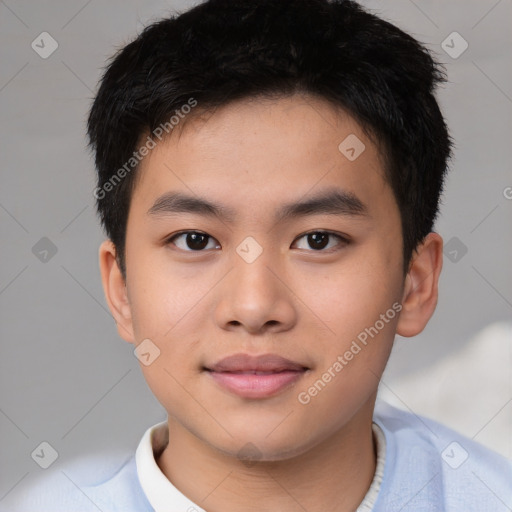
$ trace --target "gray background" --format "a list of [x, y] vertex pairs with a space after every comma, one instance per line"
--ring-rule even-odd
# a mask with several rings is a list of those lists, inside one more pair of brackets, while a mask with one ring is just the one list
[[[0, 307], [1, 356], [0, 361], [0, 505], [10, 503], [44, 472], [29, 455], [43, 441], [49, 442], [60, 455], [53, 467], [94, 452], [112, 451], [112, 461], [133, 451], [146, 428], [165, 419], [165, 413], [144, 382], [131, 346], [119, 338], [104, 300], [97, 260], [98, 246], [103, 239], [93, 208], [94, 167], [85, 145], [85, 118], [105, 59], [136, 35], [145, 24], [175, 9], [189, 7], [191, 2], [97, 0], [45, 1], [0, 0], [0, 50], [1, 166], [0, 213], [1, 230]], [[437, 230], [459, 253], [445, 256], [438, 310], [425, 331], [414, 339], [398, 339], [381, 387], [382, 395], [397, 406], [434, 417], [512, 458], [512, 233], [511, 227], [512, 193], [511, 152], [512, 73], [511, 60], [511, 0], [431, 1], [394, 0], [361, 2], [427, 44], [447, 66], [450, 83], [439, 92], [439, 99], [457, 145]], [[48, 31], [60, 46], [48, 59], [42, 59], [30, 46], [42, 31]], [[452, 59], [440, 45], [455, 30], [470, 44], [464, 54]], [[58, 252], [43, 262], [32, 251], [43, 236], [51, 240]]]

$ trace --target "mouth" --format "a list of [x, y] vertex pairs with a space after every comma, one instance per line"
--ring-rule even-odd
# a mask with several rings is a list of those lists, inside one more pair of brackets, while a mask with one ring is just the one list
[[203, 367], [203, 369], [221, 388], [244, 398], [260, 399], [274, 396], [296, 384], [310, 368], [299, 363], [274, 354], [266, 354], [258, 356], [252, 356], [248, 354], [236, 354], [223, 359], [212, 365]]

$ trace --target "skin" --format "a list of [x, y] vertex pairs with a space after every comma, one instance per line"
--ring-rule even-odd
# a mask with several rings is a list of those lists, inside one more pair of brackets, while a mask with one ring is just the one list
[[[371, 425], [378, 384], [390, 353], [395, 335], [413, 336], [422, 331], [435, 309], [442, 261], [442, 238], [431, 232], [415, 250], [407, 275], [403, 274], [401, 225], [398, 207], [384, 175], [379, 150], [350, 116], [321, 99], [302, 95], [279, 98], [237, 101], [221, 108], [208, 117], [189, 120], [180, 132], [159, 145], [142, 161], [129, 212], [126, 242], [126, 283], [118, 268], [113, 244], [107, 240], [100, 247], [100, 266], [106, 298], [121, 337], [135, 346], [148, 337], [160, 350], [160, 355], [150, 366], [140, 365], [149, 387], [167, 411], [170, 442], [156, 461], [164, 474], [182, 492], [206, 511], [348, 511], [357, 508], [372, 482], [376, 460]], [[244, 399], [220, 388], [202, 368], [232, 354], [243, 352], [253, 354], [276, 353], [310, 368], [298, 382], [274, 396], [263, 399]], [[367, 215], [314, 214], [276, 222], [274, 214], [282, 204], [302, 200], [332, 187], [355, 194], [367, 206]], [[305, 406], [298, 401], [298, 394], [308, 390], [366, 328], [371, 326], [395, 303], [402, 303], [402, 310]], [[205, 198], [235, 210], [233, 222], [194, 213], [176, 213], [155, 217], [147, 213], [158, 197], [173, 190]], [[203, 252], [192, 251], [184, 236], [168, 241], [172, 234], [192, 229], [212, 236]], [[349, 161], [337, 147], [350, 134], [355, 134], [367, 147], [355, 161]], [[320, 230], [349, 237], [349, 243], [330, 237], [328, 247], [315, 251], [304, 234]], [[248, 264], [235, 250], [250, 235], [264, 250], [254, 262]], [[260, 458], [252, 466], [239, 459], [238, 452], [249, 442], [258, 448]]]

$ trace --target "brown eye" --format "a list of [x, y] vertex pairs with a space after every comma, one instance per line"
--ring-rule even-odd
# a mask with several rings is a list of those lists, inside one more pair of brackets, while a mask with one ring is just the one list
[[[331, 232], [325, 231], [315, 231], [313, 232], [307, 233], [298, 238], [297, 240], [305, 239], [307, 247], [297, 247], [300, 249], [312, 249], [315, 251], [321, 251], [327, 248], [329, 249], [336, 248], [336, 246], [344, 246], [350, 242], [345, 238], [340, 235]], [[333, 244], [332, 241], [333, 239], [338, 241], [338, 243]], [[322, 251], [325, 252], [331, 252], [329, 251]]]
[[201, 251], [206, 248], [213, 248], [218, 247], [218, 244], [212, 247], [208, 247], [210, 241], [214, 241], [215, 239], [209, 235], [205, 233], [194, 231], [189, 231], [185, 232], [179, 233], [168, 239], [167, 243], [171, 243], [180, 249], [187, 251]]
[[313, 249], [318, 250], [325, 248], [328, 244], [330, 235], [326, 233], [320, 232], [315, 233], [311, 233], [307, 235], [307, 242]]

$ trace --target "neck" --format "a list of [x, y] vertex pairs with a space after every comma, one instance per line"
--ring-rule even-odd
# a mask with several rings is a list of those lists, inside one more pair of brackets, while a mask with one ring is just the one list
[[330, 436], [301, 454], [285, 460], [244, 463], [237, 458], [220, 452], [201, 440], [170, 417], [168, 421], [170, 442], [157, 459], [157, 463], [164, 474], [184, 495], [209, 512], [224, 512], [229, 509], [241, 512], [258, 512], [264, 509], [286, 512], [299, 511], [318, 512], [323, 511], [342, 512], [355, 510], [362, 501], [372, 482], [376, 465], [376, 449], [372, 431], [372, 417], [375, 398], [368, 403], [364, 405], [348, 423]]

